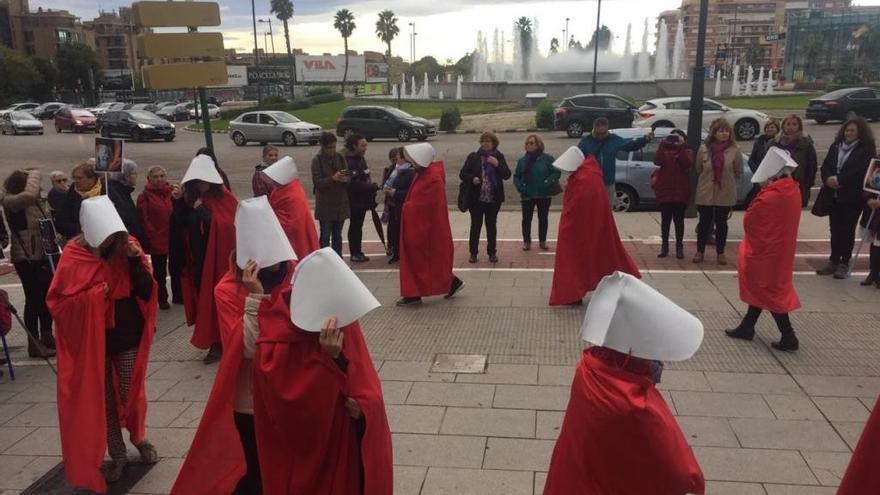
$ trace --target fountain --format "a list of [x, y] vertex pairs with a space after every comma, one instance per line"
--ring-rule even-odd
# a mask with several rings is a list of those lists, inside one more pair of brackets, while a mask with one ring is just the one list
[[455, 99], [458, 100], [462, 100], [462, 76], [459, 76], [457, 80], [456, 87], [456, 95]]
[[684, 33], [683, 24], [680, 19], [677, 24], [676, 34], [674, 39], [672, 63], [672, 78], [682, 78], [683, 69], [681, 65], [684, 57]]
[[421, 98], [424, 99], [430, 99], [429, 86], [429, 77], [427, 73], [424, 73], [424, 83], [422, 87], [421, 94]]
[[399, 97], [398, 85], [396, 83], [392, 85], [391, 98], [395, 100]]
[[747, 69], [747, 74], [745, 94], [747, 96], [753, 96], [752, 83], [753, 83], [754, 75], [753, 67], [750, 64]]
[[764, 84], [764, 67], [761, 67], [759, 72], [759, 76], [757, 82], [757, 87], [756, 87], [758, 96], [759, 95], [761, 95], [765, 94], [766, 88]]
[[638, 55], [637, 80], [650, 80], [650, 65], [648, 49], [648, 38], [649, 34], [648, 19], [645, 17], [644, 28], [642, 39], [641, 51]]
[[669, 78], [667, 61], [668, 57], [668, 36], [667, 27], [665, 19], [661, 19], [659, 29], [660, 30], [654, 65], [654, 79], [665, 79]]
[[735, 97], [740, 95], [740, 84], [739, 80], [740, 72], [740, 65], [735, 65], [733, 71], [733, 75], [731, 79], [731, 96]]
[[721, 96], [721, 83], [723, 71], [721, 70], [720, 70], [716, 72], [715, 77], [715, 82], [714, 95], [716, 98]]
[[773, 95], [774, 93], [774, 88], [773, 71], [771, 68], [768, 75], [767, 90], [767, 94], [769, 95]]
[[621, 80], [632, 80], [633, 74], [632, 41], [631, 34], [632, 28], [632, 24], [628, 22], [627, 28], [625, 45], [625, 49], [623, 57], [623, 65], [621, 69]]
[[442, 91], [441, 90], [438, 94], [438, 99], [440, 100], [444, 100], [444, 92]]
[[405, 99], [408, 97], [407, 92], [406, 74], [402, 74], [401, 81], [400, 98]]
[[412, 99], [416, 99], [417, 98], [416, 87], [416, 82], [414, 74], [411, 78], [410, 98]]

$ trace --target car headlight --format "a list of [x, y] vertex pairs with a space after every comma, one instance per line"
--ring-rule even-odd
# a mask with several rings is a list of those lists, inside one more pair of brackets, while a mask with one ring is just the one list
[[75, 123], [77, 125], [82, 125], [82, 122], [80, 120], [76, 120]]
[[138, 127], [141, 129], [153, 129], [154, 127], [153, 125], [145, 124], [138, 124]]

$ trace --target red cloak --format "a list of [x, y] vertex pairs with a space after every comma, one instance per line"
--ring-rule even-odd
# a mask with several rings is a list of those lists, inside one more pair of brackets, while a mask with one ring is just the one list
[[317, 231], [306, 195], [299, 180], [295, 180], [290, 183], [274, 190], [268, 196], [269, 202], [289, 240], [297, 257], [301, 259], [316, 250], [320, 249], [320, 245]]
[[[349, 362], [346, 373], [319, 347], [318, 334], [301, 331], [290, 322], [289, 301], [290, 285], [279, 288], [268, 301], [264, 301], [259, 311], [260, 335], [254, 360], [254, 403], [256, 430], [264, 494], [351, 495], [392, 495], [393, 487], [391, 438], [382, 396], [381, 386], [358, 323], [344, 327], [343, 354]], [[366, 429], [362, 438], [358, 438], [355, 423], [343, 405], [348, 397], [357, 401], [364, 416]]]
[[704, 478], [692, 451], [664, 400], [656, 389], [648, 370], [636, 372], [633, 366], [625, 366], [626, 355], [609, 356], [606, 349], [595, 347], [584, 350], [583, 358], [576, 371], [562, 429], [554, 450], [544, 491], [544, 495], [683, 495], [687, 493], [703, 494], [705, 489]]
[[592, 156], [588, 156], [580, 167], [569, 177], [565, 190], [562, 213], [560, 219], [552, 287], [549, 304], [554, 305], [568, 304], [582, 300], [586, 293], [595, 289], [602, 278], [617, 270], [641, 278], [639, 270], [621, 243], [608, 199], [601, 168]]
[[168, 254], [169, 250], [170, 225], [173, 208], [171, 198], [172, 187], [168, 184], [157, 187], [148, 183], [137, 199], [137, 208], [140, 222], [148, 243], [145, 249], [146, 254], [163, 256]]
[[739, 247], [738, 266], [740, 297], [743, 302], [776, 313], [788, 313], [801, 307], [800, 302], [793, 284], [793, 270], [801, 208], [800, 185], [794, 179], [784, 178], [763, 186], [750, 204], [744, 218], [744, 237]]
[[223, 195], [218, 198], [206, 193], [201, 196], [203, 203], [211, 212], [211, 223], [202, 272], [201, 280], [198, 287], [195, 327], [191, 342], [196, 348], [205, 349], [221, 340], [217, 314], [216, 302], [214, 296], [214, 288], [227, 271], [230, 253], [235, 249], [235, 234], [234, 219], [239, 200], [229, 191], [223, 188]]
[[879, 398], [864, 428], [836, 495], [859, 495], [880, 493], [880, 471], [877, 467], [880, 456], [880, 400]]
[[400, 246], [399, 263], [401, 297], [423, 297], [437, 295], [445, 295], [450, 289], [453, 278], [452, 270], [454, 253], [451, 229], [449, 222], [445, 188], [445, 167], [443, 162], [435, 162], [423, 169], [416, 168], [416, 173], [403, 205], [401, 216]]
[[[62, 453], [67, 481], [72, 486], [103, 493], [107, 490], [100, 469], [107, 446], [105, 394], [106, 331], [114, 326], [114, 300], [128, 297], [131, 292], [128, 263], [125, 255], [105, 261], [93, 255], [88, 248], [81, 246], [78, 239], [68, 243], [61, 257], [46, 299], [47, 306], [54, 319], [57, 351], [57, 397]], [[137, 300], [145, 323], [126, 404], [117, 404], [119, 423], [129, 431], [132, 443], [139, 443], [144, 439], [147, 402], [144, 384], [150, 349], [154, 334], [157, 303], [157, 289], [154, 281], [150, 301]], [[110, 287], [110, 298], [104, 295], [104, 282]], [[151, 266], [143, 255], [141, 261], [149, 272]], [[137, 240], [129, 235], [128, 243], [139, 246]]]

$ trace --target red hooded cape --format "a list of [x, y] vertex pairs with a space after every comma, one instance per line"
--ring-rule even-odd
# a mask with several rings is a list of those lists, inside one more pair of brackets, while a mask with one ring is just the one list
[[401, 295], [405, 297], [423, 297], [437, 295], [445, 295], [450, 289], [453, 278], [452, 270], [454, 253], [451, 229], [449, 222], [445, 189], [445, 167], [443, 162], [435, 162], [423, 169], [416, 168], [416, 173], [406, 197], [401, 214], [400, 253], [399, 267]]
[[[114, 327], [114, 300], [127, 297], [131, 292], [127, 258], [123, 256], [105, 261], [93, 255], [88, 248], [81, 246], [78, 239], [68, 243], [63, 252], [47, 296], [47, 305], [54, 319], [57, 351], [57, 399], [62, 452], [66, 477], [71, 486], [104, 493], [107, 487], [100, 470], [107, 446], [105, 396], [106, 329]], [[157, 289], [154, 281], [151, 299], [146, 302], [137, 299], [144, 321], [144, 326], [126, 404], [117, 404], [119, 423], [129, 431], [132, 444], [144, 440], [147, 402], [144, 384], [150, 348], [154, 334], [157, 303]], [[104, 296], [104, 282], [110, 287], [110, 299]], [[140, 259], [149, 272], [150, 266], [143, 255]], [[139, 246], [135, 238], [130, 236], [128, 243]]]
[[[289, 303], [290, 285], [278, 289], [269, 300], [263, 302], [259, 312], [260, 335], [254, 360], [254, 403], [256, 430], [264, 494], [354, 495], [392, 495], [393, 487], [391, 438], [382, 396], [381, 386], [358, 323], [344, 327], [343, 354], [349, 361], [346, 373], [319, 347], [318, 333], [309, 333], [295, 327], [290, 321]], [[343, 403], [349, 397], [357, 401], [364, 416], [366, 428], [363, 438], [359, 440], [355, 421], [349, 415]]]
[[838, 490], [837, 495], [859, 495], [880, 493], [880, 472], [877, 468], [880, 457], [880, 399], [877, 400], [872, 413], [865, 426]]
[[145, 252], [152, 255], [167, 255], [169, 251], [170, 226], [172, 211], [171, 193], [172, 189], [170, 185], [166, 184], [164, 186], [156, 187], [148, 183], [137, 199], [137, 209], [141, 225], [148, 241]]
[[552, 288], [549, 302], [550, 306], [578, 302], [590, 291], [594, 290], [602, 278], [617, 270], [641, 278], [639, 270], [621, 243], [608, 199], [601, 168], [592, 156], [588, 156], [580, 167], [569, 177], [565, 190], [562, 213], [560, 219]]
[[739, 247], [738, 266], [740, 297], [743, 302], [776, 313], [788, 313], [802, 307], [793, 284], [793, 270], [801, 208], [801, 196], [799, 183], [793, 179], [784, 178], [763, 186], [750, 204], [744, 217], [744, 237]]
[[594, 347], [584, 351], [583, 358], [576, 371], [562, 429], [554, 450], [543, 495], [683, 495], [687, 493], [704, 494], [705, 486], [703, 475], [690, 447], [649, 374], [637, 374], [621, 367], [614, 360], [601, 355], [604, 349]]
[[201, 198], [204, 205], [211, 211], [211, 222], [201, 279], [198, 289], [198, 296], [194, 331], [191, 342], [196, 348], [205, 349], [221, 340], [217, 314], [216, 302], [214, 296], [214, 288], [227, 271], [230, 253], [235, 249], [235, 234], [234, 219], [239, 200], [229, 191], [223, 188], [223, 196], [218, 198], [204, 193]]
[[289, 240], [297, 257], [301, 259], [320, 248], [317, 231], [306, 195], [299, 180], [295, 180], [290, 183], [276, 189], [269, 194], [269, 202]]

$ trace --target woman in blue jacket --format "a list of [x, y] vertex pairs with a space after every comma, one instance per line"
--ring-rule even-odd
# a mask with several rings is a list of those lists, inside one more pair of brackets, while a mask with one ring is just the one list
[[522, 222], [523, 250], [528, 252], [531, 248], [531, 228], [534, 211], [537, 206], [538, 213], [539, 243], [541, 249], [548, 250], [547, 239], [549, 210], [553, 194], [562, 173], [552, 165], [555, 158], [544, 152], [545, 147], [542, 139], [535, 134], [530, 134], [525, 141], [525, 154], [517, 163], [513, 179], [515, 187], [521, 196], [522, 208]]

